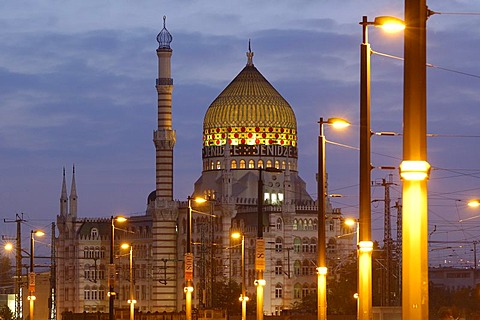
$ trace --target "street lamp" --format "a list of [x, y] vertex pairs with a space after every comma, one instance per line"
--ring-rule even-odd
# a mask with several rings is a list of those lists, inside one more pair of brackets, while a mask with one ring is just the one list
[[[370, 73], [371, 68], [370, 61], [371, 49], [368, 40], [368, 26], [370, 25], [383, 28], [388, 31], [394, 31], [405, 29], [403, 21], [397, 18], [384, 16], [375, 18], [373, 22], [369, 22], [366, 16], [363, 16], [361, 23], [363, 32], [363, 40], [360, 47], [360, 63], [361, 67], [360, 74], [360, 128], [359, 179], [359, 244], [361, 243], [367, 247], [371, 247], [371, 209], [371, 169], [372, 169], [370, 157], [371, 153], [370, 146], [370, 138], [372, 134], [370, 126]], [[371, 251], [367, 250], [361, 250], [365, 255], [362, 259], [361, 265], [359, 256], [358, 285], [358, 319], [365, 319], [370, 320], [372, 317], [372, 293], [371, 262]]]
[[115, 222], [123, 223], [127, 220], [125, 217], [119, 216], [111, 216], [110, 221], [111, 226], [110, 235], [111, 239], [110, 244], [110, 253], [109, 276], [109, 290], [108, 294], [109, 298], [109, 320], [114, 320], [114, 308], [115, 292], [114, 290], [115, 278], [114, 249]]
[[246, 304], [249, 299], [246, 294], [245, 273], [245, 239], [244, 234], [242, 234], [238, 232], [234, 232], [231, 236], [233, 239], [240, 239], [241, 237], [241, 270], [242, 282], [241, 291], [242, 289], [241, 295], [239, 299], [241, 301], [242, 305], [242, 320], [246, 320]]
[[30, 237], [30, 262], [29, 285], [29, 294], [28, 298], [29, 302], [29, 319], [32, 320], [34, 319], [34, 301], [36, 300], [35, 291], [35, 283], [34, 260], [34, 239], [35, 235], [40, 237], [45, 235], [44, 231], [38, 230], [31, 230]]
[[193, 277], [194, 261], [193, 254], [191, 250], [191, 246], [192, 242], [191, 240], [192, 234], [192, 210], [191, 203], [192, 197], [188, 196], [187, 201], [188, 199], [187, 226], [187, 235], [186, 252], [184, 258], [185, 268], [184, 272], [186, 284], [184, 291], [186, 295], [186, 320], [192, 320], [192, 293], [194, 289], [193, 286]]
[[480, 206], [480, 199], [473, 199], [475, 200], [471, 200], [466, 204], [470, 207], [475, 208]]
[[134, 291], [133, 270], [133, 244], [123, 243], [122, 242], [121, 247], [123, 250], [129, 249], [129, 276], [130, 280], [129, 291], [129, 298], [127, 302], [130, 304], [130, 320], [134, 320], [134, 306], [137, 302], [134, 297]]
[[317, 315], [319, 320], [325, 320], [327, 316], [327, 309], [326, 276], [327, 272], [326, 255], [326, 203], [325, 199], [326, 195], [326, 165], [325, 146], [326, 140], [324, 134], [323, 124], [331, 125], [335, 128], [342, 128], [349, 125], [348, 121], [338, 118], [330, 118], [325, 121], [321, 117], [319, 121], [320, 131], [318, 141], [318, 171], [317, 182], [318, 204], [318, 241], [317, 278], [318, 287], [317, 290]]
[[[404, 319], [414, 320], [429, 319], [428, 276], [428, 198], [427, 182], [430, 166], [427, 161], [427, 145], [426, 76], [426, 20], [431, 13], [427, 7], [426, 0], [405, 0], [405, 22], [407, 27], [404, 34], [404, 92], [403, 127], [403, 157], [400, 172], [403, 177], [402, 196], [403, 202], [402, 217], [402, 254], [402, 315]], [[408, 162], [408, 167], [415, 166], [424, 172], [423, 179], [410, 180], [402, 174], [405, 168], [403, 164]]]

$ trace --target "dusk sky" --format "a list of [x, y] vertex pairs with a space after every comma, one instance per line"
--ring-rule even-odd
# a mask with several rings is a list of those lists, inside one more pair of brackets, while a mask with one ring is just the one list
[[[326, 139], [349, 147], [327, 144], [327, 163], [329, 193], [343, 195], [330, 201], [347, 216], [358, 216], [359, 74], [359, 57], [362, 29], [358, 23], [365, 14], [372, 22], [375, 16], [392, 15], [403, 19], [405, 2], [398, 0], [289, 1], [285, 0], [123, 1], [75, 0], [0, 1], [0, 211], [2, 219], [13, 220], [16, 214], [24, 213], [26, 229], [48, 227], [58, 214], [63, 168], [65, 167], [69, 192], [73, 165], [76, 171], [79, 217], [108, 217], [115, 214], [141, 214], [145, 212], [147, 195], [155, 188], [155, 155], [152, 137], [156, 128], [157, 98], [155, 83], [157, 75], [156, 36], [163, 26], [163, 15], [167, 16], [166, 25], [173, 37], [172, 76], [174, 80], [173, 125], [177, 135], [175, 150], [174, 197], [183, 201], [193, 192], [193, 183], [200, 177], [203, 117], [208, 106], [245, 65], [249, 38], [255, 55], [254, 64], [291, 105], [296, 113], [299, 137], [299, 172], [313, 198], [317, 198], [316, 186], [318, 121], [320, 117], [344, 117], [353, 125], [341, 132], [325, 127]], [[480, 197], [480, 24], [480, 1], [432, 1], [427, 6], [436, 13], [428, 19], [427, 60], [432, 66], [427, 69], [428, 132], [435, 136], [428, 138], [428, 159], [433, 168], [429, 183], [429, 222], [432, 241], [466, 241], [466, 245], [451, 242], [430, 244], [431, 263], [437, 265], [449, 259], [458, 266], [463, 258], [473, 258], [471, 242], [480, 240], [480, 219], [459, 223], [463, 219], [480, 214], [480, 210], [466, 207], [466, 200]], [[371, 27], [368, 35], [373, 50], [401, 58], [395, 59], [372, 54], [372, 130], [401, 133], [403, 100], [403, 33], [392, 35]], [[402, 193], [397, 169], [389, 171], [374, 169], [372, 173], [374, 237], [381, 242], [383, 238], [383, 188], [376, 184], [392, 175], [394, 184], [390, 190], [393, 206]], [[372, 136], [372, 162], [374, 166], [398, 166], [402, 157], [402, 136]], [[2, 224], [2, 235], [14, 236], [14, 224]]]

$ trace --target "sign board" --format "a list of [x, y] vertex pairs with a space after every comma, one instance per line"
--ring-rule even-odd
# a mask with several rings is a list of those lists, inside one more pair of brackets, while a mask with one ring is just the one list
[[265, 240], [262, 238], [257, 238], [256, 241], [255, 262], [255, 269], [258, 271], [264, 271], [266, 267], [265, 256]]
[[108, 267], [108, 281], [109, 287], [113, 287], [115, 283], [115, 272], [116, 274], [115, 268], [115, 264], [109, 264]]
[[29, 291], [31, 292], [35, 292], [35, 274], [34, 272], [30, 272], [29, 275]]
[[190, 281], [193, 280], [194, 261], [193, 254], [191, 253], [186, 253], [185, 256], [185, 279], [186, 281]]

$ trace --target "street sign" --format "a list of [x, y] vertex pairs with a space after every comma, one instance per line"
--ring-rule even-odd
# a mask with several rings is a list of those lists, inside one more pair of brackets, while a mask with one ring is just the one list
[[30, 272], [29, 275], [29, 291], [31, 292], [35, 292], [35, 274], [34, 272]]
[[262, 238], [257, 238], [256, 241], [255, 262], [255, 269], [258, 271], [264, 271], [266, 267], [265, 256], [265, 240]]
[[193, 280], [194, 261], [193, 254], [191, 253], [186, 253], [185, 256], [185, 279], [186, 281], [190, 281]]

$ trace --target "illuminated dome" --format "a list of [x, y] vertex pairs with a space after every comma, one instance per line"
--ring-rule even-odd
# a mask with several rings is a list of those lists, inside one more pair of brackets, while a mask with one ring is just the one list
[[296, 120], [294, 112], [288, 103], [257, 69], [252, 63], [253, 52], [247, 52], [248, 62], [244, 68], [220, 94], [212, 103], [205, 114], [203, 143], [203, 147], [220, 146], [227, 144], [232, 145], [277, 145], [295, 147], [297, 143]]

